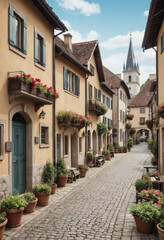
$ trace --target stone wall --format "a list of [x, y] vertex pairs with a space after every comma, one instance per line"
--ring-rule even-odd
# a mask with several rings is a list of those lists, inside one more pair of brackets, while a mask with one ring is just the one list
[[42, 177], [43, 169], [45, 165], [46, 164], [36, 164], [38, 165], [33, 165], [33, 187], [36, 186], [36, 185], [41, 183], [42, 181]]
[[12, 189], [12, 184], [11, 177], [8, 175], [2, 175], [4, 176], [0, 176], [0, 201], [1, 201], [5, 198], [9, 196], [10, 193], [11, 195]]

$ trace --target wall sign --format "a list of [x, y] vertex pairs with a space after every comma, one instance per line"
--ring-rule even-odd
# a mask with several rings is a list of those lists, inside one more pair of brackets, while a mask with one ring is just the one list
[[5, 144], [5, 148], [6, 152], [11, 152], [12, 150], [12, 142], [6, 142]]

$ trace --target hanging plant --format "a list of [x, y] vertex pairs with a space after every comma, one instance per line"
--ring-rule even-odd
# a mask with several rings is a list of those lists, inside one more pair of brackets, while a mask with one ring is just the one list
[[132, 120], [134, 118], [134, 114], [127, 114], [127, 120]]
[[99, 134], [107, 133], [108, 132], [108, 128], [106, 124], [100, 122], [100, 123], [97, 124], [97, 130]]
[[132, 135], [136, 133], [136, 129], [135, 128], [131, 128], [129, 132], [130, 135]]
[[126, 123], [125, 127], [126, 127], [127, 130], [131, 129], [132, 125], [131, 123]]

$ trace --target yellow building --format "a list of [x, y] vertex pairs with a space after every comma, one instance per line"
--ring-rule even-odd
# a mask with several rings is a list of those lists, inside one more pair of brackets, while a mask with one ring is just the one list
[[[147, 24], [145, 32], [142, 46], [145, 50], [151, 48], [157, 47], [156, 55], [157, 57], [157, 74], [156, 72], [157, 78], [157, 84], [158, 98], [157, 103], [158, 101], [158, 106], [160, 106], [164, 104], [164, 94], [163, 96], [164, 84], [163, 80], [164, 74], [164, 67], [163, 69], [164, 63], [164, 21], [163, 8], [164, 10], [163, 1], [161, 0], [157, 1], [153, 0], [151, 2]], [[159, 120], [158, 131], [158, 156], [160, 163], [160, 171], [163, 175], [164, 171], [164, 120], [162, 116], [162, 111], [159, 111], [159, 116], [160, 116]]]
[[1, 45], [0, 52], [1, 71], [0, 78], [0, 166], [0, 199], [6, 197], [9, 193], [24, 192], [26, 189], [31, 190], [34, 185], [40, 182], [42, 170], [45, 163], [49, 158], [53, 162], [53, 106], [54, 98], [53, 87], [53, 52], [54, 28], [65, 32], [66, 28], [44, 0], [31, 0], [27, 1], [17, 0], [7, 0], [5, 1], [0, 1], [0, 16], [1, 34], [0, 41]]

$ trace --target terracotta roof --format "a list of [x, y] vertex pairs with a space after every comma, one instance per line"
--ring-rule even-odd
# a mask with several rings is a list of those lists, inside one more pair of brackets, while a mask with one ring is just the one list
[[164, 1], [162, 0], [152, 0], [151, 3], [150, 7], [149, 14], [146, 27], [143, 41], [142, 46], [144, 49], [148, 49], [153, 47], [157, 45], [157, 39], [158, 33], [160, 29], [162, 22], [164, 18]]
[[134, 97], [130, 100], [128, 105], [130, 108], [135, 107], [147, 107], [150, 101], [153, 96], [154, 93], [151, 90], [151, 88], [152, 84], [157, 80], [149, 80], [147, 83], [139, 93]]
[[105, 80], [110, 89], [118, 88], [122, 85], [126, 92], [128, 99], [130, 99], [130, 95], [129, 90], [127, 86], [123, 80], [122, 80], [116, 75], [108, 69], [105, 67], [103, 67], [105, 78]]
[[67, 29], [63, 22], [61, 21], [57, 15], [53, 12], [52, 7], [50, 7], [50, 5], [45, 1], [47, 0], [32, 0], [34, 4], [39, 10], [46, 18], [49, 22], [54, 28], [54, 29], [58, 30], [62, 30], [63, 32], [67, 31]]

